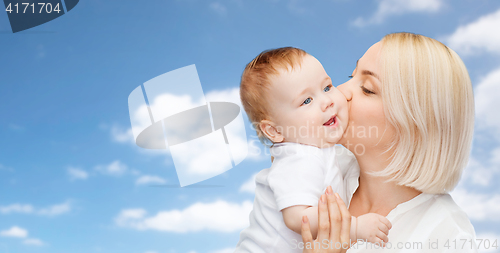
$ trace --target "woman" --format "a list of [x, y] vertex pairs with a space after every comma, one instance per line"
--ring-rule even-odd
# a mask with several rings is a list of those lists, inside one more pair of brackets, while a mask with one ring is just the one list
[[[375, 251], [394, 252], [475, 252], [475, 232], [467, 216], [455, 203], [448, 193], [456, 186], [467, 163], [473, 135], [474, 109], [472, 86], [465, 66], [456, 53], [438, 41], [424, 36], [407, 33], [388, 34], [379, 42], [373, 45], [359, 60], [350, 80], [337, 88], [348, 98], [350, 122], [341, 144], [353, 153], [359, 165], [359, 171], [353, 160], [345, 175], [350, 204], [348, 209], [351, 215], [357, 216], [371, 212], [386, 216], [393, 223], [389, 235], [389, 242], [384, 249], [373, 244], [355, 243], [348, 252], [371, 252]], [[332, 221], [339, 220], [339, 207], [335, 206]], [[340, 252], [341, 250], [320, 250], [306, 252]], [[304, 243], [313, 241], [306, 233]], [[307, 231], [307, 221], [302, 228]], [[320, 223], [328, 222], [323, 219]], [[338, 236], [332, 238], [339, 240]]]

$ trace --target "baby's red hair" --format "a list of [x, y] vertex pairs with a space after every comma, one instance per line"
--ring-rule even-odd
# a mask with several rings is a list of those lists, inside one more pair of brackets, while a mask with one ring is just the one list
[[246, 66], [241, 78], [240, 93], [242, 104], [257, 133], [259, 139], [263, 140], [264, 136], [259, 126], [260, 122], [268, 117], [268, 104], [266, 101], [267, 96], [265, 95], [268, 89], [271, 84], [270, 77], [278, 75], [280, 70], [286, 69], [284, 70], [292, 69], [301, 63], [302, 59], [307, 53], [303, 50], [292, 47], [285, 47], [264, 51], [261, 53], [249, 63]]

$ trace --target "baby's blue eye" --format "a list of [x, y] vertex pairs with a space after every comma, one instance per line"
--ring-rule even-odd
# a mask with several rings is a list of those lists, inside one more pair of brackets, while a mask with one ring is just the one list
[[310, 98], [308, 98], [305, 100], [304, 101], [302, 104], [302, 105], [311, 103], [312, 101], [312, 99]]
[[329, 85], [324, 88], [324, 92], [326, 92], [330, 91], [330, 90], [332, 86], [333, 85]]

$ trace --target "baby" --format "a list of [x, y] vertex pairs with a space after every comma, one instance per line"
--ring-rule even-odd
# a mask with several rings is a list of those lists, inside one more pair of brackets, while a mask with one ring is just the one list
[[[344, 133], [348, 120], [348, 108], [346, 99], [342, 93], [333, 86], [331, 80], [318, 60], [301, 49], [287, 47], [262, 52], [247, 65], [242, 75], [240, 91], [242, 103], [261, 140], [267, 140], [273, 143], [269, 150], [274, 158], [271, 168], [263, 170], [257, 174], [254, 205], [250, 217], [250, 226], [241, 232], [239, 241], [235, 252], [301, 252], [301, 222], [304, 215], [308, 217], [314, 238], [317, 234], [318, 210], [317, 205], [319, 198], [329, 185], [347, 203], [342, 174], [335, 159], [335, 145]], [[352, 219], [351, 240], [363, 239], [374, 243], [381, 241], [380, 234], [386, 234], [391, 223], [381, 215], [370, 213]]]

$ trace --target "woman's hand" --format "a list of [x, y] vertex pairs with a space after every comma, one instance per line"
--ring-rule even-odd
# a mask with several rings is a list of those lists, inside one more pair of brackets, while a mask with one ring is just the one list
[[334, 195], [330, 186], [326, 189], [326, 196], [324, 193], [321, 197], [318, 204], [318, 237], [313, 241], [307, 216], [303, 216], [302, 221], [302, 229], [301, 233], [304, 245], [303, 253], [333, 253], [346, 252], [350, 245], [350, 236], [351, 216], [346, 206], [338, 194]]

